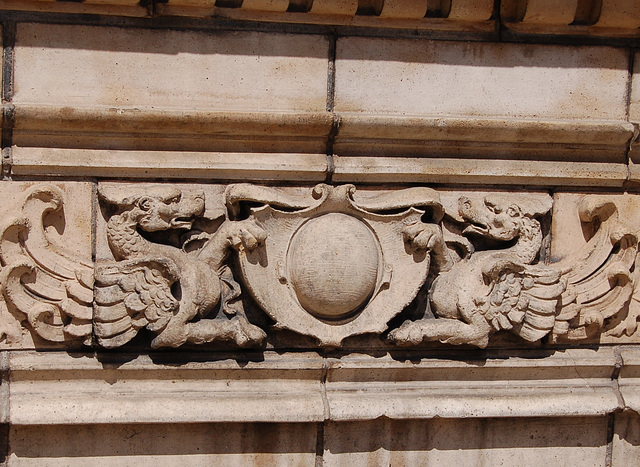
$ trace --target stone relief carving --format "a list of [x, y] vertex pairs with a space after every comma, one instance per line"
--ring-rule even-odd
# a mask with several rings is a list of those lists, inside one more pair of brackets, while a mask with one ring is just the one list
[[30, 329], [42, 339], [53, 342], [80, 340], [87, 345], [91, 345], [94, 264], [57, 246], [50, 241], [45, 228], [45, 219], [48, 214], [63, 210], [63, 193], [53, 185], [31, 188], [26, 194], [20, 215], [6, 220], [0, 228], [0, 260], [2, 265], [0, 284], [7, 308], [2, 310], [0, 328], [9, 343], [19, 341], [21, 334], [20, 323], [26, 320]]
[[48, 236], [44, 218], [52, 212], [63, 213], [63, 193], [53, 186], [39, 186], [26, 192], [20, 214], [0, 227], [0, 284], [5, 303], [0, 307], [1, 331], [7, 343], [18, 340], [24, 326], [45, 341], [94, 343], [104, 348], [117, 348], [132, 340], [143, 327], [153, 333], [152, 348], [223, 341], [240, 348], [263, 345], [268, 331], [249, 321], [240, 296], [245, 290], [278, 328], [314, 337], [320, 346], [337, 347], [347, 337], [363, 334], [382, 335], [394, 319], [420, 294], [426, 294], [428, 306], [424, 318], [406, 321], [388, 333], [389, 343], [408, 347], [430, 341], [486, 347], [494, 332], [509, 331], [528, 341], [577, 342], [599, 336], [630, 336], [637, 331], [640, 307], [637, 235], [619, 219], [616, 205], [604, 196], [585, 196], [578, 207], [581, 221], [593, 232], [585, 246], [557, 263], [545, 261], [542, 220], [550, 215], [553, 200], [548, 194], [458, 194], [455, 203], [444, 203], [436, 190], [420, 187], [372, 192], [359, 191], [352, 185], [332, 186], [321, 184], [309, 189], [279, 189], [249, 184], [229, 184], [222, 197], [225, 213], [217, 227], [205, 232], [193, 227], [204, 218], [205, 194], [185, 192], [170, 185], [123, 185], [116, 187], [105, 184], [98, 189], [99, 202], [108, 211], [105, 232], [113, 260], [88, 261], [57, 246]]
[[537, 261], [543, 240], [540, 223], [536, 218], [545, 214], [551, 209], [552, 201], [549, 195], [513, 195], [506, 196], [489, 196], [473, 199], [459, 197], [458, 213], [450, 213], [451, 220], [460, 224], [462, 234], [476, 240], [478, 246], [490, 240], [491, 248], [470, 252], [467, 257], [451, 260], [452, 266], [441, 271], [428, 291], [431, 309], [436, 318], [404, 323], [399, 329], [391, 331], [389, 338], [399, 345], [415, 345], [427, 340], [453, 344], [469, 344], [484, 348], [495, 331], [508, 330], [528, 341], [536, 341], [551, 333], [553, 341], [585, 339], [603, 330], [612, 333], [634, 332], [637, 325], [634, 305], [629, 313], [628, 307], [633, 289], [633, 274], [637, 251], [637, 236], [618, 221], [615, 205], [597, 197], [584, 198], [579, 208], [582, 222], [598, 223], [596, 233], [583, 249], [560, 263], [546, 265]]
[[[441, 237], [439, 222], [444, 214], [437, 192], [426, 188], [412, 188], [384, 194], [359, 202], [354, 199], [355, 187], [351, 185], [338, 186], [318, 185], [306, 195], [295, 197], [278, 190], [246, 185], [231, 185], [226, 192], [226, 201], [232, 214], [239, 213], [242, 202], [260, 206], [250, 209], [249, 217], [264, 227], [268, 235], [264, 243], [254, 249], [239, 251], [241, 269], [244, 282], [258, 303], [279, 327], [316, 337], [321, 345], [338, 346], [345, 337], [365, 333], [379, 333], [385, 330], [389, 320], [399, 313], [413, 300], [426, 279], [430, 264], [429, 248], [433, 240]], [[427, 215], [434, 223], [423, 223]]]
[[[241, 347], [260, 344], [265, 337], [264, 331], [249, 323], [237, 298], [241, 292], [226, 261], [227, 253], [232, 247], [250, 250], [264, 240], [264, 231], [253, 222], [226, 222], [209, 238], [201, 249], [190, 253], [179, 247], [151, 242], [142, 233], [191, 228], [194, 219], [204, 212], [204, 193], [186, 197], [180, 190], [169, 186], [154, 186], [141, 191], [135, 189], [130, 193], [103, 187], [98, 191], [101, 199], [118, 207], [119, 212], [107, 221], [107, 240], [117, 262], [109, 264], [98, 264], [96, 269], [95, 332], [98, 343], [105, 348], [119, 347], [132, 339], [143, 326], [157, 334], [151, 343], [152, 348], [165, 347], [177, 347], [187, 342], [198, 344], [216, 341], [230, 341]], [[219, 313], [213, 312], [219, 304]]]

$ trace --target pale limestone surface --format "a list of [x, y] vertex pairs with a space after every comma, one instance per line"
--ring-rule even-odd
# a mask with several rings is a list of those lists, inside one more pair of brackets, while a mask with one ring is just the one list
[[[557, 191], [554, 195], [554, 203], [552, 219], [552, 227], [551, 258], [556, 261], [569, 256], [576, 251], [586, 245], [587, 241], [593, 234], [592, 226], [581, 224], [577, 206], [580, 201], [586, 194]], [[640, 218], [637, 214], [640, 207], [640, 198], [637, 194], [629, 193], [622, 194], [608, 193], [606, 197], [616, 204], [620, 218], [634, 232], [640, 231]]]
[[[640, 309], [637, 268], [638, 226], [625, 221], [635, 211], [634, 196], [575, 195], [551, 213], [553, 199], [547, 192], [441, 190], [419, 187], [392, 190], [358, 189], [353, 185], [277, 188], [244, 183], [230, 185], [103, 182], [98, 183], [96, 205], [85, 205], [85, 215], [96, 209], [97, 217], [82, 225], [97, 234], [94, 263], [55, 246], [55, 239], [47, 234], [50, 213], [55, 211], [62, 226], [66, 223], [64, 191], [45, 184], [23, 187], [20, 216], [7, 220], [0, 232], [0, 257], [4, 267], [0, 283], [6, 303], [7, 343], [18, 342], [23, 327], [50, 342], [81, 341], [111, 349], [128, 344], [144, 329], [153, 333], [150, 349], [214, 343], [240, 348], [263, 348], [272, 330], [286, 330], [316, 339], [319, 346], [340, 347], [344, 339], [363, 334], [378, 335], [378, 346], [418, 347], [435, 340], [448, 345], [488, 346], [493, 335], [509, 332], [532, 344], [549, 336], [550, 343], [626, 342], [637, 332]], [[571, 219], [572, 236], [578, 227], [586, 230], [583, 242], [564, 256], [549, 248], [549, 243], [567, 241], [558, 236], [559, 223], [548, 225], [550, 216]], [[390, 322], [416, 299], [426, 304], [418, 314]]]
[[636, 52], [634, 56], [634, 65], [633, 74], [631, 78], [631, 90], [629, 106], [629, 120], [633, 122], [640, 123], [640, 63], [638, 59], [640, 58], [640, 52]]
[[[603, 348], [597, 351], [580, 349], [542, 353], [538, 358], [533, 358], [525, 352], [497, 352], [479, 360], [450, 360], [444, 357], [424, 358], [399, 357], [395, 358], [351, 354], [338, 359], [331, 359], [326, 384], [326, 393], [331, 421], [372, 420], [382, 418], [396, 419], [437, 418], [544, 417], [600, 416], [622, 407], [616, 385], [611, 379], [615, 356], [613, 349]], [[507, 359], [501, 359], [507, 354], [511, 356]]]
[[[217, 225], [228, 215], [222, 182], [294, 181], [286, 192], [300, 195], [324, 179], [334, 163], [333, 185], [366, 181], [385, 186], [357, 190], [356, 201], [371, 201], [376, 195], [426, 183], [448, 184], [439, 199], [448, 217], [480, 232], [486, 228], [470, 210], [458, 210], [461, 195], [481, 206], [489, 192], [459, 190], [458, 185], [525, 185], [508, 199], [537, 199], [544, 218], [547, 195], [533, 188], [575, 186], [581, 191], [554, 193], [550, 244], [540, 244], [540, 263], [566, 266], [570, 253], [594, 251], [606, 266], [580, 270], [603, 279], [596, 293], [624, 292], [623, 300], [600, 307], [601, 319], [614, 321], [629, 301], [636, 313], [640, 299], [623, 285], [638, 250], [628, 234], [640, 230], [636, 195], [619, 191], [627, 179], [627, 149], [640, 120], [640, 57], [637, 53], [627, 110], [628, 48], [476, 43], [343, 37], [337, 40], [336, 108], [328, 113], [329, 39], [323, 35], [268, 32], [197, 32], [19, 23], [15, 53], [16, 97], [3, 108], [16, 116], [11, 152], [12, 176], [134, 178], [135, 182], [97, 184], [136, 197], [178, 188], [185, 203], [202, 190], [207, 201], [196, 222]], [[62, 349], [61, 345], [34, 338], [26, 323], [19, 342], [3, 346], [21, 351], [1, 352], [0, 419], [10, 424], [8, 465], [358, 465], [363, 464], [606, 465], [609, 447], [614, 467], [638, 463], [639, 349], [618, 344], [639, 343], [640, 335], [588, 338], [571, 345], [603, 344], [596, 348], [565, 349], [544, 343], [527, 344], [503, 331], [492, 344], [506, 347], [498, 352], [422, 343], [417, 349], [401, 351], [383, 335], [363, 337], [365, 353], [282, 351], [297, 340], [286, 335], [254, 350], [235, 350], [235, 341], [195, 348], [196, 352], [148, 352], [151, 329], [124, 353], [29, 352], [23, 349]], [[442, 18], [422, 18], [425, 2], [386, 0], [380, 18], [354, 15], [358, 2], [314, 1], [310, 13], [285, 13], [286, 1], [251, 0], [236, 8], [214, 8], [211, 1], [176, 0], [156, 6], [155, 15], [186, 5], [184, 12], [232, 18], [394, 27], [495, 34], [492, 0], [443, 2]], [[91, 183], [55, 182], [65, 201], [46, 238], [91, 261], [92, 200], [96, 209], [96, 251], [100, 266], [116, 264], [105, 221], [132, 208], [114, 193], [96, 200]], [[637, 35], [636, 0], [605, 1], [593, 27], [569, 25], [584, 2], [548, 0], [502, 1], [502, 9], [515, 5], [523, 16], [502, 28], [509, 43], [509, 29], [557, 35]], [[331, 228], [345, 215], [344, 207], [324, 213], [329, 222], [307, 239], [274, 231], [265, 240], [253, 226], [230, 235], [235, 247], [215, 251], [226, 259], [204, 270], [198, 289], [212, 291], [222, 265], [238, 275], [240, 253], [276, 236], [286, 249], [302, 238], [306, 248], [292, 248], [294, 260], [324, 252], [334, 230], [354, 255], [365, 254], [348, 237], [362, 225]], [[427, 246], [430, 272], [443, 278], [433, 227], [379, 234], [381, 245]], [[582, 228], [578, 216], [585, 186], [612, 190], [596, 194], [616, 204], [616, 224], [591, 217]], [[147, 10], [127, 0], [103, 6], [33, 1], [33, 10], [145, 15]], [[22, 214], [36, 227], [41, 218], [20, 208], [25, 189], [37, 182], [1, 182], [3, 221]], [[312, 279], [288, 292], [294, 301], [316, 300]], [[326, 286], [322, 306], [307, 303], [302, 307], [326, 319], [327, 290], [354, 292], [335, 284]], [[422, 277], [396, 269], [391, 288], [410, 300], [399, 284]], [[138, 180], [168, 178], [203, 182], [163, 185], [153, 190]], [[170, 250], [183, 273], [201, 260], [185, 260], [175, 241]], [[266, 320], [272, 305], [260, 303], [264, 320], [255, 325], [270, 336], [279, 332]], [[419, 338], [457, 339], [429, 323]], [[570, 329], [598, 326], [598, 319], [578, 314]], [[460, 269], [450, 274], [450, 295], [460, 298]], [[464, 321], [435, 306], [436, 321], [451, 319], [458, 330]], [[371, 278], [366, 274], [356, 291], [368, 296]], [[131, 300], [131, 318], [140, 319], [140, 305]], [[276, 258], [269, 252], [266, 267], [278, 272]], [[496, 254], [497, 246], [480, 244], [483, 254]], [[607, 429], [614, 422], [613, 442], [607, 447]], [[251, 205], [274, 201], [257, 197], [245, 200]], [[188, 222], [178, 209], [169, 221]], [[242, 293], [257, 279], [238, 281]], [[312, 327], [300, 326], [301, 334], [319, 335]], [[587, 241], [595, 234], [602, 241], [599, 249]], [[136, 256], [120, 250], [119, 259], [136, 260]], [[304, 349], [318, 349], [309, 337]], [[375, 285], [385, 284], [378, 268]], [[163, 344], [181, 344], [174, 335]], [[489, 262], [477, 262], [484, 275]], [[169, 241], [162, 233], [152, 243]], [[309, 272], [304, 264], [293, 275]], [[180, 202], [162, 199], [169, 208]], [[629, 154], [636, 159], [637, 141]]]
[[19, 24], [15, 49], [15, 87], [14, 104], [32, 104], [74, 107], [81, 106], [170, 109], [268, 111], [324, 111], [326, 99], [328, 42], [321, 36], [235, 32], [202, 33], [34, 24]]
[[[408, 115], [471, 116], [551, 119], [624, 120], [626, 116], [627, 62], [628, 56], [626, 50], [603, 47], [580, 47], [439, 42], [418, 42], [394, 39], [340, 38], [337, 45], [335, 110], [339, 112], [361, 112]], [[371, 91], [385, 88], [385, 92]]]
[[621, 395], [625, 402], [625, 406], [637, 414], [640, 414], [640, 348], [632, 346], [622, 347], [620, 352], [622, 361], [624, 366], [620, 373], [619, 382]]
[[465, 420], [436, 419], [427, 421], [417, 420], [404, 421], [383, 419], [366, 422], [330, 423], [325, 429], [325, 466], [364, 465], [512, 465], [536, 467], [542, 465], [583, 465], [596, 466], [603, 465], [606, 448], [606, 419], [602, 417], [570, 417], [561, 419], [527, 418], [517, 420], [496, 418]]
[[315, 352], [245, 351], [241, 360], [236, 353], [198, 353], [136, 355], [127, 353], [69, 354], [63, 353], [14, 351], [5, 356], [4, 364], [11, 366], [6, 399], [7, 419], [15, 425], [56, 425], [217, 422], [281, 422], [365, 421], [383, 418], [411, 420], [416, 419], [508, 418], [601, 416], [622, 409], [635, 409], [634, 405], [625, 405], [622, 396], [635, 392], [637, 366], [630, 362], [629, 375], [620, 380], [625, 386], [619, 391], [616, 379], [612, 380], [616, 359], [614, 349], [604, 347], [596, 351], [588, 349], [569, 349], [560, 351], [512, 350], [492, 351], [482, 356], [473, 355], [464, 360], [439, 356], [419, 358], [397, 354], [382, 354], [378, 357], [354, 353], [338, 358], [325, 358]]
[[[594, 235], [593, 225], [581, 222], [576, 208], [585, 193], [555, 192], [554, 197], [554, 203], [551, 234], [552, 240], [550, 247], [550, 261], [560, 261], [569, 258], [586, 245], [588, 240]], [[614, 202], [619, 212], [619, 219], [633, 232], [640, 233], [640, 219], [637, 214], [640, 207], [640, 197], [633, 193], [617, 194], [609, 193], [606, 197]], [[630, 335], [624, 335], [616, 337], [601, 335], [599, 339], [600, 343], [640, 343], [640, 329]], [[631, 302], [633, 312], [638, 303], [638, 296], [634, 295]]]
[[310, 182], [320, 182], [326, 178], [327, 161], [325, 155], [317, 154], [302, 154], [226, 153], [150, 151], [92, 150], [31, 147], [17, 147], [13, 149], [12, 170], [17, 175], [44, 175], [53, 173], [63, 175], [93, 176], [115, 178], [121, 177], [156, 178], [166, 176], [168, 172], [175, 178], [220, 180], [235, 179], [265, 180], [270, 181], [306, 180]]
[[612, 450], [612, 466], [628, 466], [637, 465], [640, 454], [640, 416], [634, 412], [624, 412], [626, 413], [616, 414]]
[[323, 361], [314, 353], [244, 353], [243, 359], [237, 360], [237, 354], [220, 354], [207, 358], [206, 354], [190, 354], [186, 359], [178, 355], [163, 355], [101, 354], [96, 357], [82, 354], [15, 352], [8, 356], [12, 371], [8, 389], [9, 421], [17, 425], [71, 425], [94, 424], [240, 422], [318, 422], [326, 418], [321, 379]]
[[621, 187], [627, 178], [627, 166], [623, 163], [591, 163], [552, 161], [536, 161], [505, 159], [468, 159], [408, 157], [334, 156], [335, 172], [332, 180], [337, 183], [353, 182], [358, 183], [447, 183], [453, 180], [457, 183], [476, 185], [480, 184], [503, 185], [521, 184], [537, 187], [544, 186]]
[[[170, 186], [181, 191], [182, 195], [186, 197], [193, 196], [199, 193], [203, 193], [205, 198], [204, 209], [201, 215], [205, 220], [221, 223], [226, 213], [223, 196], [225, 186], [216, 184], [206, 184], [172, 183]], [[112, 251], [109, 246], [106, 222], [110, 215], [108, 204], [103, 202], [96, 218], [96, 261], [111, 261], [115, 259]], [[155, 183], [140, 183], [133, 185], [125, 182], [111, 181], [100, 181], [97, 189], [120, 194], [131, 196], [149, 189], [153, 189], [162, 185]]]
[[574, 21], [578, 0], [531, 0], [526, 2], [526, 9], [522, 23], [556, 25], [567, 25]]

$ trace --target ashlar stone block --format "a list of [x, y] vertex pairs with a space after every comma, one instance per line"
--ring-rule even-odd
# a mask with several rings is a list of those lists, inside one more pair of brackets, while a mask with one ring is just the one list
[[320, 36], [281, 34], [266, 34], [255, 32], [218, 32], [206, 33], [63, 25], [19, 24], [15, 49], [15, 88], [14, 105], [32, 104], [67, 107], [90, 106], [163, 109], [269, 111], [325, 111], [326, 104], [328, 40]]
[[348, 37], [339, 39], [337, 44], [335, 109], [339, 112], [361, 112], [402, 115], [474, 116], [512, 118], [611, 120], [625, 120], [628, 67], [628, 54], [626, 50], [606, 47], [583, 47], [419, 41], [415, 40], [377, 39]]
[[215, 467], [238, 465], [278, 465], [315, 466], [316, 424], [294, 424], [260, 423], [228, 424], [170, 424], [82, 425], [42, 426], [38, 427], [16, 426], [11, 429], [9, 464], [13, 466], [59, 466], [79, 467], [88, 465], [97, 466], [129, 465], [154, 467], [182, 465]]

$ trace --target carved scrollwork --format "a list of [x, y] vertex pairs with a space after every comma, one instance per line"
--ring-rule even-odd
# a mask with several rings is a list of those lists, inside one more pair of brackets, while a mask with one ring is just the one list
[[26, 319], [31, 330], [44, 340], [55, 342], [80, 341], [87, 345], [91, 344], [93, 289], [93, 264], [53, 244], [48, 237], [44, 224], [46, 216], [51, 213], [61, 211], [63, 207], [63, 196], [60, 190], [52, 186], [41, 186], [30, 190], [26, 195], [20, 215], [6, 221], [0, 229], [0, 258], [2, 265], [0, 284], [10, 314], [4, 313], [3, 325], [9, 341], [17, 339], [14, 322]]

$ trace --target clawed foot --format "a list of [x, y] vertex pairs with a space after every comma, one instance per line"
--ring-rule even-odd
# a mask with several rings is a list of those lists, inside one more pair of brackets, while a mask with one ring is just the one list
[[238, 250], [245, 249], [252, 250], [261, 244], [263, 244], [267, 237], [267, 232], [253, 219], [247, 219], [247, 220], [231, 222], [228, 224], [227, 231], [227, 237], [231, 246]]
[[458, 345], [464, 344], [476, 346], [480, 348], [484, 348], [488, 345], [490, 333], [488, 327], [478, 327], [464, 323], [460, 321], [451, 319], [425, 319], [423, 320], [406, 322], [397, 329], [390, 332], [388, 338], [397, 345], [406, 347], [418, 345], [426, 341], [439, 341], [443, 343]]
[[388, 336], [388, 339], [397, 345], [407, 347], [421, 344], [426, 338], [426, 337], [423, 331], [423, 327], [420, 322], [406, 321], [401, 327], [390, 332]]
[[438, 224], [428, 224], [420, 221], [406, 226], [402, 229], [403, 239], [416, 251], [430, 251], [435, 249], [439, 244], [443, 242], [442, 232]]
[[167, 347], [178, 347], [185, 343], [202, 344], [217, 341], [231, 342], [242, 348], [260, 346], [266, 337], [266, 333], [260, 328], [250, 323], [243, 317], [236, 316], [230, 319], [223, 318], [205, 319], [191, 323], [186, 323], [181, 326], [169, 326], [152, 341], [152, 348]]
[[266, 333], [260, 328], [250, 323], [241, 317], [234, 317], [229, 321], [233, 326], [230, 333], [230, 336], [233, 342], [240, 347], [247, 347], [260, 346], [266, 338]]

